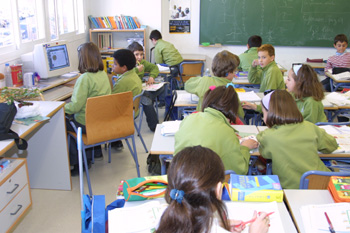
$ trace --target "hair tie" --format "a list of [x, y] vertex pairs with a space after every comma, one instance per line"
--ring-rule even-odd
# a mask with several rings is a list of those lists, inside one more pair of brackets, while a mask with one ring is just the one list
[[217, 87], [215, 86], [211, 86], [208, 88], [212, 91]]
[[229, 83], [227, 83], [226, 88], [228, 88], [229, 86], [233, 86], [231, 87], [235, 88], [235, 85], [231, 82]]
[[302, 64], [294, 64], [292, 65], [293, 69], [294, 72], [296, 76], [299, 70], [302, 66]]
[[171, 199], [175, 200], [180, 204], [181, 204], [185, 193], [183, 192], [185, 191], [174, 189], [173, 188], [170, 192], [170, 195]]
[[272, 93], [274, 93], [274, 91], [271, 92], [264, 96], [262, 100], [262, 104], [265, 108], [265, 109], [269, 110], [269, 104]]

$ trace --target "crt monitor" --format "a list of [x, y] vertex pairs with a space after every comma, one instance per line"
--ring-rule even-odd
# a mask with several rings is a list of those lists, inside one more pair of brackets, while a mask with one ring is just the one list
[[44, 79], [53, 77], [60, 76], [71, 71], [71, 67], [70, 62], [67, 43], [64, 41], [56, 41], [58, 42], [53, 42], [40, 44], [36, 44], [32, 53], [22, 56], [23, 63], [31, 63], [32, 70], [38, 73], [40, 77]]

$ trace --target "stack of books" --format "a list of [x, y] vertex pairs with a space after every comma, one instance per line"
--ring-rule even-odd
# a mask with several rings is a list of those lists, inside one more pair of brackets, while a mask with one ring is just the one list
[[118, 16], [112, 17], [114, 16], [94, 17], [90, 15], [88, 17], [90, 21], [91, 28], [104, 29], [136, 29], [141, 28], [141, 25], [137, 18], [138, 17], [124, 16], [125, 15]]

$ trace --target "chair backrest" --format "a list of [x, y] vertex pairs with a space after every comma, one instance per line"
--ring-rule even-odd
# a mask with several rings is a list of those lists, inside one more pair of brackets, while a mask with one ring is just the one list
[[168, 121], [172, 119], [173, 120], [177, 119], [177, 117], [175, 117], [175, 114], [173, 110], [174, 109], [174, 105], [176, 101], [177, 97], [177, 93], [176, 90], [173, 90], [172, 93], [172, 98], [168, 109], [165, 115], [164, 121]]
[[318, 123], [314, 123], [319, 126], [324, 125], [339, 125], [337, 126], [346, 125], [350, 125], [350, 122], [316, 122]]
[[311, 170], [313, 171], [308, 171], [303, 174], [300, 180], [299, 190], [300, 189], [327, 189], [328, 184], [331, 176], [350, 176], [350, 172], [330, 172]]
[[127, 92], [88, 98], [86, 106], [86, 139], [85, 143], [89, 145], [105, 141], [122, 137], [128, 136], [134, 133], [133, 104], [133, 99], [132, 92]]
[[140, 100], [141, 100], [141, 96], [144, 94], [144, 90], [141, 90], [143, 91], [139, 94], [133, 97], [133, 105], [134, 115], [134, 119], [138, 117], [137, 116], [139, 115], [139, 110], [141, 105]]
[[204, 68], [204, 62], [202, 61], [185, 61], [181, 63], [180, 64], [180, 74], [181, 72], [183, 82], [185, 82], [190, 78], [196, 76], [203, 76]]

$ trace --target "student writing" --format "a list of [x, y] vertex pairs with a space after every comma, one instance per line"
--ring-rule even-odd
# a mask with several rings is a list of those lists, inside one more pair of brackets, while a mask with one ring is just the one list
[[[165, 195], [165, 200], [169, 205], [162, 215], [158, 229], [155, 231], [158, 233], [175, 233], [190, 232], [211, 233], [240, 232], [245, 228], [239, 225], [243, 221], [231, 220], [227, 218], [228, 214], [225, 205], [221, 200], [222, 192], [222, 183], [225, 177], [224, 172], [224, 167], [220, 158], [216, 153], [207, 148], [199, 146], [185, 148], [175, 156], [170, 165], [168, 173], [168, 184]], [[258, 217], [256, 211], [253, 216], [255, 220], [249, 227], [249, 233], [264, 233], [268, 231], [270, 220], [266, 213], [262, 213]], [[238, 225], [238, 227], [233, 226]]]
[[211, 149], [219, 155], [223, 162], [226, 170], [232, 170], [239, 174], [246, 174], [248, 170], [250, 155], [250, 150], [256, 148], [258, 145], [256, 141], [251, 139], [246, 140], [240, 143], [235, 131], [230, 124], [231, 123], [236, 121], [238, 106], [239, 105], [238, 96], [231, 84], [226, 85], [228, 86], [222, 86], [214, 87], [208, 90], [205, 95], [202, 107], [202, 112], [195, 113], [188, 116], [183, 120], [178, 131], [175, 135], [175, 154], [184, 148], [190, 146], [202, 145]]
[[[275, 61], [275, 50], [273, 46], [269, 44], [265, 44], [258, 48], [258, 59], [254, 60], [249, 70], [248, 75], [248, 81], [253, 84], [260, 84], [259, 92], [263, 92], [267, 90], [285, 89], [285, 86], [282, 73], [278, 67]], [[262, 69], [257, 69], [259, 65]]]
[[257, 134], [257, 138], [260, 143], [259, 150], [262, 157], [272, 160], [272, 173], [278, 175], [283, 189], [298, 189], [301, 176], [305, 172], [310, 170], [329, 171], [319, 157], [318, 152], [327, 153], [333, 152], [338, 146], [336, 141], [332, 136], [327, 134], [325, 131], [314, 124], [304, 120], [291, 94], [284, 90], [276, 90], [266, 95], [262, 100], [263, 120], [269, 128]]

